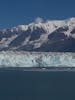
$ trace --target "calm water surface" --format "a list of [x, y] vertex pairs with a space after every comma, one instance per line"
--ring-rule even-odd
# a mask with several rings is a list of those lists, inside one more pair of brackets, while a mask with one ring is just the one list
[[29, 72], [27, 71], [23, 72], [25, 71], [20, 71], [14, 70], [16, 71], [0, 71], [0, 100], [75, 100], [75, 72], [41, 72], [29, 71]]

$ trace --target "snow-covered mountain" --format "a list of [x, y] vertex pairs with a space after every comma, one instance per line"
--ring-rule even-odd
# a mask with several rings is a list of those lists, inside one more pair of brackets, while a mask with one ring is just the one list
[[64, 52], [66, 51], [75, 52], [75, 18], [68, 18], [70, 19], [62, 20], [48, 20], [44, 22], [40, 21], [36, 21], [27, 25], [19, 25], [19, 26], [6, 29], [1, 30], [0, 33], [0, 51], [12, 50], [15, 51], [15, 50], [20, 51], [20, 50], [27, 51], [42, 51], [46, 52], [53, 51], [57, 52], [58, 51]]

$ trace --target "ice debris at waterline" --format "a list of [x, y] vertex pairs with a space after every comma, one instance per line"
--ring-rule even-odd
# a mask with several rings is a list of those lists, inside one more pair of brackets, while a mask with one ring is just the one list
[[46, 53], [48, 52], [12, 52], [9, 51], [5, 52], [0, 52], [0, 67], [53, 67], [51, 66], [56, 67], [65, 67], [63, 66], [70, 67], [75, 67], [75, 53], [62, 53], [50, 52]]

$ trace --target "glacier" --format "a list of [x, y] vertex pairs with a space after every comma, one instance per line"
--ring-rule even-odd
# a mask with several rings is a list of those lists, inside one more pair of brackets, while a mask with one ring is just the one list
[[68, 52], [64, 53], [63, 51], [63, 53], [57, 52], [29, 52], [19, 51], [21, 52], [15, 51], [16, 52], [10, 51], [5, 51], [7, 52], [3, 51], [1, 52], [0, 53], [0, 68], [9, 67], [75, 67], [75, 53], [66, 53]]

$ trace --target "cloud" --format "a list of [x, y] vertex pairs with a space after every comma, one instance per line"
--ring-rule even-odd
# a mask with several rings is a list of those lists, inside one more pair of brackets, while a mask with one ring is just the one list
[[38, 23], [36, 24], [41, 23], [43, 22], [43, 19], [40, 17], [38, 17], [35, 19], [35, 23]]

